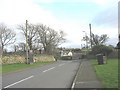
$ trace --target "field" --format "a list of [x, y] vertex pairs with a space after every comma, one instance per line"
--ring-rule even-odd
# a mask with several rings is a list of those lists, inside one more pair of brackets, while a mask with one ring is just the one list
[[2, 73], [2, 65], [0, 65], [0, 73]]
[[92, 60], [92, 63], [94, 67], [95, 68], [96, 74], [99, 80], [101, 81], [105, 88], [118, 88], [118, 59], [108, 59], [107, 62], [107, 64], [99, 65], [97, 64], [97, 60]]

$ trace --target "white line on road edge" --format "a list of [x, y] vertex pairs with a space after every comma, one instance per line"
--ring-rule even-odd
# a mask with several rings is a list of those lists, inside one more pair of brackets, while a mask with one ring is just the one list
[[35, 76], [31, 76], [27, 78], [26, 78], [14, 83], [9, 85], [3, 88], [7, 88], [17, 84], [26, 80], [34, 77]]
[[59, 66], [63, 66], [65, 63], [64, 64], [60, 64]]
[[[71, 90], [73, 90], [75, 86], [78, 73], [78, 72], [77, 70], [77, 73], [75, 77], [72, 85]], [[82, 62], [81, 61], [79, 68], [77, 69], [79, 70], [82, 66]]]
[[46, 72], [55, 68], [56, 67], [51, 67], [53, 68], [50, 68], [46, 70], [42, 71], [45, 72]]
[[75, 83], [73, 83], [71, 88], [73, 89], [75, 85]]

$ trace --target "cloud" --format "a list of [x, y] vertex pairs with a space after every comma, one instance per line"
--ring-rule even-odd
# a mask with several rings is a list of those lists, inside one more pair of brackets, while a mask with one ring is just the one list
[[119, 1], [119, 0], [114, 1], [112, 0], [34, 0], [35, 2], [40, 3], [62, 3], [60, 2], [67, 3], [77, 3], [75, 2], [80, 3], [94, 3], [100, 5], [107, 5], [111, 3]]
[[[54, 24], [57, 23], [58, 23], [55, 17], [50, 11], [43, 8], [36, 4], [31, 0], [1, 0], [0, 5], [0, 23], [4, 23], [9, 27], [16, 32], [16, 43], [23, 42], [25, 42], [25, 39], [20, 32], [21, 32], [21, 31], [17, 29], [19, 24], [24, 24], [27, 19], [28, 21], [28, 23], [40, 23], [45, 24], [49, 26], [51, 26], [56, 29], [56, 28], [58, 29], [56, 25]], [[12, 46], [10, 45], [11, 46], [6, 46], [9, 48]]]
[[110, 38], [110, 40], [106, 43], [110, 45], [116, 46], [118, 42], [118, 38], [116, 37], [112, 37], [114, 38]]
[[103, 9], [105, 10], [103, 10], [94, 17], [96, 18], [93, 18], [92, 25], [93, 25], [92, 30], [93, 28], [93, 33], [98, 34], [98, 35], [101, 34], [107, 34], [109, 37], [107, 44], [110, 44], [116, 46], [116, 44], [118, 41], [118, 5], [117, 1], [115, 2], [112, 3], [114, 4], [110, 4], [105, 8]]
[[[90, 23], [87, 23], [89, 20], [85, 18], [81, 18], [81, 20], [77, 19], [77, 20], [71, 18], [62, 17], [62, 19], [61, 20], [54, 15], [57, 15], [52, 12], [55, 12], [51, 10], [48, 8], [41, 7], [39, 3], [53, 3], [57, 2], [70, 3], [76, 2], [83, 3], [87, 3], [99, 5], [101, 8], [108, 7], [110, 3], [114, 1], [115, 0], [107, 0], [103, 1], [97, 0], [1, 0], [0, 5], [0, 22], [3, 22], [12, 27], [18, 32], [16, 28], [17, 25], [25, 23], [26, 18], [28, 21], [28, 23], [42, 23], [47, 25], [56, 30], [62, 29], [61, 30], [65, 31], [65, 33], [67, 33], [66, 39], [67, 37], [68, 41], [69, 42], [65, 42], [68, 43], [64, 46], [78, 46], [82, 43], [84, 43], [85, 42], [81, 42], [81, 40], [84, 34], [82, 31], [86, 31], [89, 36], [89, 28], [88, 24]], [[104, 30], [100, 28], [97, 27], [100, 25], [106, 25], [110, 26], [115, 25], [116, 21], [115, 22], [116, 16], [116, 11], [118, 10], [114, 10], [114, 7], [111, 12], [111, 9], [105, 11], [100, 13], [94, 20], [96, 25], [94, 29], [94, 27], [92, 28], [93, 32], [100, 34], [102, 32], [106, 33], [110, 30], [108, 29]], [[19, 34], [18, 36], [19, 41], [23, 39]], [[84, 12], [89, 12], [87, 11], [86, 11]], [[80, 8], [79, 6], [78, 8]], [[80, 15], [79, 17], [81, 17]], [[65, 20], [63, 19], [65, 18]], [[67, 14], [67, 11], [66, 12]], [[87, 16], [87, 13], [86, 14]], [[108, 15], [110, 16], [107, 16]], [[111, 23], [113, 24], [110, 24]]]
[[3, 22], [7, 23], [11, 25], [13, 24], [17, 24], [25, 22], [26, 18], [29, 22], [36, 23], [38, 22], [43, 23], [51, 23], [51, 21], [55, 21], [55, 18], [50, 11], [46, 10], [42, 8], [36, 4], [35, 4], [30, 0], [2, 0], [2, 2], [0, 4], [0, 10], [1, 12], [0, 17], [0, 21]]
[[93, 23], [97, 26], [105, 26], [115, 28], [117, 28], [118, 22], [118, 7], [117, 6], [113, 6], [113, 7], [107, 9], [101, 12], [97, 15], [96, 16], [93, 20]]
[[[28, 23], [42, 23], [47, 25], [56, 30], [60, 30], [58, 29], [64, 30], [67, 34], [66, 38], [70, 41], [69, 42], [77, 43], [78, 42], [79, 44], [80, 40], [80, 25], [82, 25], [78, 22], [74, 21], [69, 20], [71, 21], [63, 21], [65, 20], [58, 21], [57, 19], [52, 12], [48, 10], [41, 7], [35, 3], [31, 0], [3, 0], [1, 4], [0, 5], [0, 10], [1, 12], [0, 17], [0, 21], [6, 23], [10, 26], [14, 26], [12, 27], [16, 30], [17, 34], [19, 33], [17, 29], [16, 28], [18, 24], [22, 24], [25, 23], [26, 18], [28, 21]], [[23, 39], [20, 35], [20, 34], [16, 37], [20, 40], [20, 39], [24, 40]]]
[[103, 7], [103, 8], [107, 7], [111, 7], [110, 6], [115, 4], [118, 3], [119, 0], [89, 0], [92, 2], [98, 5]]

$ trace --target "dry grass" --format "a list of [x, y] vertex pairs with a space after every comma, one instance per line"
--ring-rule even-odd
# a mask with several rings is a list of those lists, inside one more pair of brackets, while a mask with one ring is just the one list
[[[25, 63], [26, 61], [25, 56], [21, 55], [6, 55], [8, 56], [3, 56], [2, 59], [2, 64], [8, 64], [21, 63]], [[42, 61], [40, 62], [49, 61], [55, 61], [54, 57], [51, 55], [36, 55], [38, 56], [34, 56], [34, 61], [37, 62]]]
[[34, 57], [35, 62], [44, 61], [42, 62], [47, 61], [55, 61], [54, 57], [51, 55], [39, 55], [38, 57], [38, 55]]
[[10, 55], [6, 56], [3, 56], [2, 59], [2, 64], [8, 64], [21, 63], [25, 63], [25, 57], [24, 56], [16, 55]]

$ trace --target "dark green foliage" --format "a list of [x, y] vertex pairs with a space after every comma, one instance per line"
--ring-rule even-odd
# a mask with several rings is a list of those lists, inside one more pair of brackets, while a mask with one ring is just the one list
[[92, 52], [94, 55], [99, 54], [103, 54], [108, 56], [113, 50], [113, 48], [109, 46], [101, 45], [97, 45], [92, 48]]
[[76, 53], [80, 53], [82, 51], [78, 48], [73, 48], [75, 49], [70, 50]]
[[108, 58], [117, 58], [118, 56], [118, 51], [114, 49], [114, 51], [108, 55]]

